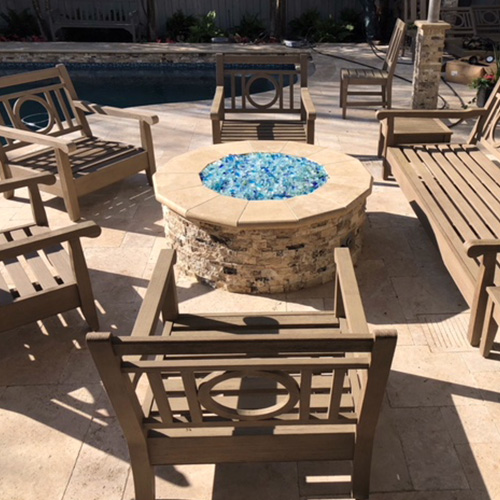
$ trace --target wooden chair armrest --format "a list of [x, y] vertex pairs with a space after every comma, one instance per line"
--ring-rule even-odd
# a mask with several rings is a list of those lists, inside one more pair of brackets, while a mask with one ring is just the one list
[[55, 230], [50, 230], [42, 234], [32, 236], [24, 240], [13, 241], [0, 245], [0, 257], [2, 260], [11, 258], [45, 248], [67, 241], [82, 237], [96, 237], [100, 235], [101, 229], [94, 221], [86, 221]]
[[131, 336], [137, 336], [141, 337], [153, 335], [159, 320], [159, 315], [161, 311], [165, 317], [167, 311], [166, 306], [171, 308], [172, 304], [166, 304], [168, 298], [175, 304], [174, 310], [169, 311], [175, 316], [177, 313], [177, 300], [176, 296], [169, 296], [169, 292], [175, 293], [175, 288], [174, 265], [176, 261], [176, 254], [174, 250], [168, 249], [163, 249], [160, 253], [158, 260], [153, 271], [151, 280], [148, 286], [145, 297], [140, 309], [132, 331]]
[[4, 180], [0, 180], [0, 192], [8, 191], [24, 187], [32, 188], [38, 186], [38, 184], [53, 185], [56, 181], [55, 175], [49, 174], [37, 174], [25, 177], [19, 178], [11, 178]]
[[305, 110], [306, 114], [308, 120], [315, 120], [317, 115], [315, 107], [313, 102], [308, 88], [301, 88], [301, 100]]
[[76, 150], [76, 146], [72, 140], [60, 137], [56, 137], [25, 130], [0, 125], [0, 136], [8, 139], [17, 140], [28, 143], [51, 147], [51, 148], [58, 149], [66, 153], [70, 153]]
[[79, 109], [85, 112], [107, 116], [138, 120], [146, 123], [150, 125], [153, 125], [159, 122], [159, 117], [151, 113], [139, 111], [131, 111], [128, 109], [124, 109], [107, 106], [101, 106], [101, 105], [80, 100], [74, 100], [73, 103], [77, 109]]
[[211, 109], [210, 115], [212, 120], [219, 120], [223, 119], [224, 115], [224, 87], [219, 85], [216, 89]]
[[334, 254], [336, 269], [335, 296], [335, 313], [337, 317], [346, 317], [348, 332], [359, 334], [369, 333], [367, 322], [359, 290], [349, 249], [347, 248], [336, 248]]
[[457, 110], [426, 110], [420, 109], [416, 110], [410, 109], [389, 109], [391, 110], [384, 109], [376, 112], [376, 117], [378, 120], [382, 120], [401, 117], [406, 118], [416, 118], [461, 119], [474, 118], [486, 114], [487, 110], [480, 108], [473, 108], [475, 109]]
[[492, 253], [500, 253], [500, 239], [483, 239], [481, 240], [469, 240], [464, 243], [466, 250], [468, 256], [474, 258], [487, 254]]

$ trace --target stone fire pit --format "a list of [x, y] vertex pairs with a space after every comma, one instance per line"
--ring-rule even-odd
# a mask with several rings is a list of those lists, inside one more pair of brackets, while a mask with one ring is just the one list
[[[197, 150], [175, 157], [159, 169], [154, 180], [157, 199], [163, 204], [168, 246], [177, 249], [178, 264], [186, 271], [215, 287], [223, 287], [229, 291], [247, 293], [270, 293], [290, 291], [324, 283], [332, 279], [334, 273], [333, 248], [348, 245], [355, 259], [360, 250], [361, 242], [360, 229], [365, 219], [365, 201], [371, 191], [372, 177], [358, 160], [327, 148], [292, 142], [266, 141], [246, 141], [219, 145]], [[280, 153], [308, 159], [323, 166], [328, 176], [326, 183], [309, 194], [284, 199], [251, 201], [223, 195], [203, 185], [200, 174], [208, 165], [231, 154], [244, 154], [254, 152]]]

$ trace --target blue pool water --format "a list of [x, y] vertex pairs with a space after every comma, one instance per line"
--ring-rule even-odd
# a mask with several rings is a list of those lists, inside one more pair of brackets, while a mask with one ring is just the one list
[[[135, 63], [131, 64], [66, 64], [80, 100], [81, 99], [105, 105], [124, 107], [212, 99], [215, 91], [215, 65], [210, 63], [184, 64], [146, 64]], [[0, 77], [6, 75], [41, 69], [54, 66], [52, 64], [45, 64], [33, 63], [28, 64], [10, 63], [0, 63]], [[266, 80], [258, 80], [252, 87], [252, 92], [262, 92], [272, 89], [271, 85]]]
[[305, 158], [279, 153], [262, 153], [258, 152], [238, 155], [229, 155], [216, 162], [209, 164], [200, 174], [201, 179], [205, 186], [223, 195], [249, 200], [278, 200], [311, 193], [327, 182], [328, 176], [323, 166]]

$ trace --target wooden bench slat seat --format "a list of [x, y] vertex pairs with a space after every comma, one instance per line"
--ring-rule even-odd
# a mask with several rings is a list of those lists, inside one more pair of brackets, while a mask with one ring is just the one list
[[[94, 223], [89, 221], [53, 231], [46, 225], [47, 220], [38, 189], [38, 183], [54, 183], [54, 176], [44, 174], [11, 181], [0, 181], [0, 192], [25, 186], [29, 187], [35, 222], [15, 227], [0, 230], [0, 332], [4, 331], [75, 308], [80, 307], [88, 323], [94, 330], [98, 330], [98, 320], [93, 298], [89, 277], [80, 241], [81, 236], [95, 237], [100, 234], [100, 228]], [[62, 243], [68, 243], [69, 253], [64, 247]]]
[[87, 343], [113, 405], [129, 446], [136, 496], [137, 500], [153, 500], [155, 496], [154, 466], [161, 465], [243, 462], [321, 460], [348, 460], [352, 462], [352, 497], [360, 499], [368, 498], [373, 437], [396, 343], [396, 332], [369, 333], [348, 248], [338, 248], [335, 252], [336, 271], [334, 311], [297, 313], [179, 314], [173, 269], [176, 254], [170, 249], [161, 252], [131, 336], [116, 336], [104, 333], [87, 335]]
[[[462, 294], [471, 307], [471, 319], [469, 327], [469, 339], [472, 345], [478, 346], [485, 319], [487, 296], [487, 287], [500, 284], [500, 176], [500, 144], [494, 135], [500, 120], [500, 81], [496, 86], [485, 108], [471, 112], [457, 111], [454, 116], [461, 113], [464, 117], [473, 114], [480, 116], [466, 144], [431, 144], [391, 146], [387, 148], [386, 160], [402, 190], [410, 202], [419, 207], [417, 214], [425, 217], [424, 222], [430, 226], [445, 264]], [[423, 116], [442, 115], [435, 111], [411, 111], [407, 116]], [[394, 111], [381, 111], [378, 115], [381, 120], [393, 115]]]
[[[216, 82], [217, 86], [211, 111], [213, 142], [218, 143], [246, 140], [276, 140], [306, 142], [314, 145], [314, 127], [316, 112], [308, 88], [308, 54], [266, 55], [220, 54], [216, 57]], [[265, 82], [273, 88], [265, 98], [252, 93], [254, 84]], [[228, 80], [226, 88], [224, 80]]]
[[[66, 68], [62, 64], [53, 68], [8, 76], [0, 78], [0, 179], [43, 172], [56, 175], [56, 183], [52, 185], [42, 185], [41, 188], [63, 199], [70, 218], [74, 221], [80, 218], [79, 198], [144, 170], [150, 184], [155, 170], [154, 153], [150, 126], [158, 121], [157, 117], [146, 112], [132, 111], [79, 101]], [[93, 135], [86, 117], [88, 112], [117, 119], [134, 119], [140, 124], [141, 146], [99, 138]], [[24, 103], [36, 103], [43, 108], [46, 121], [40, 128], [33, 128], [28, 117], [22, 116], [21, 110]], [[37, 151], [33, 151], [33, 145], [40, 147]], [[5, 193], [9, 198], [14, 193]]]

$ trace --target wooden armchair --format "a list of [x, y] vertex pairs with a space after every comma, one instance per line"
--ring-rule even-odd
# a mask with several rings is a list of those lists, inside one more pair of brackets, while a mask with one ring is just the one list
[[[346, 117], [347, 107], [379, 106], [391, 108], [392, 92], [392, 82], [397, 63], [399, 53], [405, 37], [406, 29], [406, 24], [400, 19], [398, 19], [394, 28], [383, 65], [381, 70], [367, 69], [353, 69], [341, 68], [340, 96], [340, 106], [342, 109], [342, 119]], [[380, 90], [349, 90], [349, 86], [380, 87]], [[349, 100], [349, 96], [374, 96], [378, 99], [362, 100]]]
[[[80, 237], [97, 237], [101, 231], [100, 227], [93, 222], [89, 221], [54, 230], [47, 227], [47, 218], [40, 196], [39, 185], [54, 185], [55, 177], [47, 173], [30, 177], [0, 181], [0, 193], [28, 186], [34, 219], [34, 223], [22, 225], [0, 230], [0, 331], [5, 331], [80, 306], [86, 320], [93, 330], [97, 330], [99, 326], [89, 276], [80, 241]], [[68, 244], [68, 252], [63, 248], [62, 243]]]
[[[150, 183], [155, 170], [154, 153], [150, 126], [158, 121], [157, 117], [148, 113], [91, 104], [78, 100], [76, 93], [66, 68], [61, 64], [53, 68], [0, 78], [0, 178], [5, 179], [40, 172], [53, 173], [56, 177], [56, 184], [40, 186], [45, 190], [63, 199], [70, 218], [75, 221], [81, 217], [78, 198], [144, 170]], [[119, 119], [136, 119], [139, 123], [142, 142], [142, 148], [120, 142], [103, 140], [93, 135], [85, 113], [94, 113]], [[33, 126], [23, 110], [24, 106], [35, 109], [45, 123], [39, 126]], [[34, 151], [29, 145], [44, 146]], [[81, 137], [74, 138], [74, 132], [78, 132]]]
[[[265, 55], [216, 54], [216, 80], [217, 86], [211, 111], [213, 143], [247, 140], [277, 140], [306, 142], [314, 145], [314, 125], [316, 117], [316, 111], [307, 87], [308, 69], [308, 54], [271, 56]], [[269, 98], [257, 96], [251, 92], [255, 82], [267, 81], [275, 91]], [[225, 79], [229, 80], [229, 89], [227, 94], [224, 86]], [[279, 120], [270, 115], [280, 115]], [[235, 118], [238, 114], [243, 118]], [[228, 120], [227, 115], [233, 116]], [[297, 91], [297, 84], [301, 85]]]
[[[361, 500], [369, 496], [370, 469], [374, 434], [396, 343], [396, 332], [369, 334], [348, 249], [340, 247], [335, 253], [337, 269], [335, 311], [302, 313], [218, 314], [178, 314], [173, 268], [175, 253], [166, 249], [161, 254], [131, 336], [119, 337], [106, 333], [88, 334], [87, 343], [128, 442], [137, 500], [153, 500], [155, 496], [154, 466], [169, 464], [320, 460], [352, 460], [352, 495]], [[147, 386], [147, 394], [141, 399], [137, 384], [142, 376]], [[161, 337], [152, 335], [159, 325], [162, 331]]]

